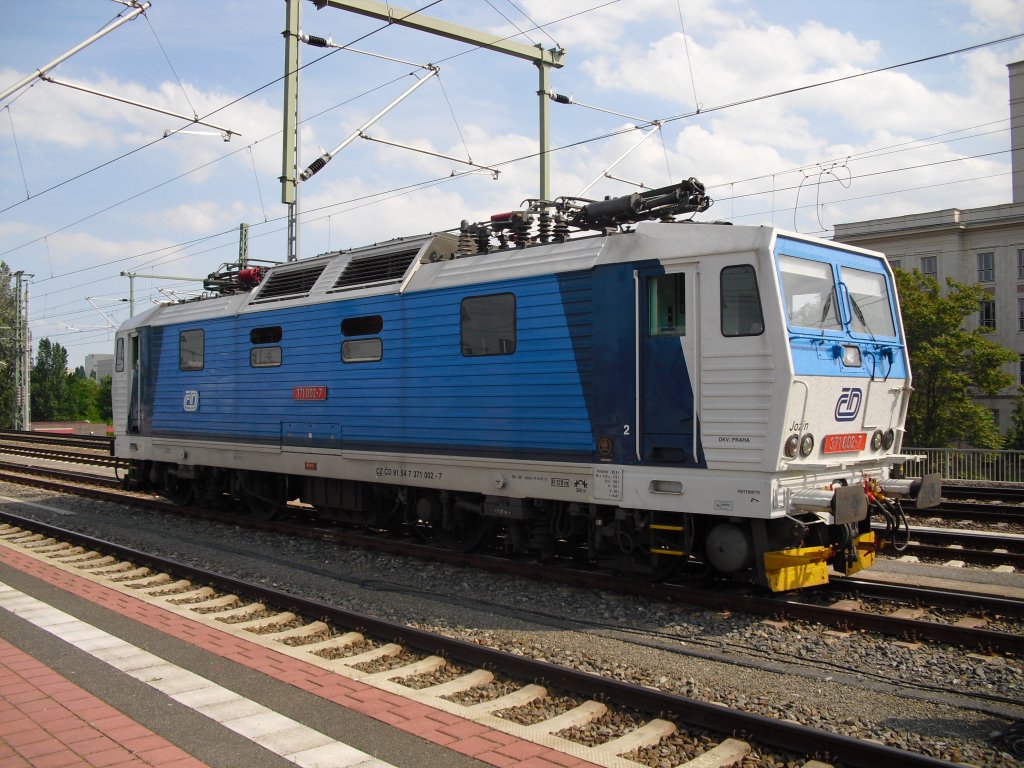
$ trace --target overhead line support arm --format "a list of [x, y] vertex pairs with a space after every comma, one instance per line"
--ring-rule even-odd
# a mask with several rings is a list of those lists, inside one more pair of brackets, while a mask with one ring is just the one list
[[539, 199], [550, 200], [549, 123], [548, 99], [549, 95], [549, 68], [561, 68], [564, 64], [564, 50], [556, 47], [545, 51], [541, 45], [531, 46], [398, 7], [390, 3], [385, 4], [374, 0], [311, 0], [317, 9], [332, 8], [348, 11], [379, 20], [429, 33], [533, 62], [539, 69], [538, 91], [539, 107]]

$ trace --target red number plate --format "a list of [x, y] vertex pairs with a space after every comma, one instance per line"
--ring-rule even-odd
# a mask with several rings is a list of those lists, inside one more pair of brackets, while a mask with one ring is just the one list
[[826, 435], [822, 444], [822, 449], [823, 453], [855, 452], [865, 449], [867, 437], [866, 433], [853, 433], [851, 434], [844, 434]]
[[327, 400], [327, 386], [298, 386], [293, 388], [293, 400]]

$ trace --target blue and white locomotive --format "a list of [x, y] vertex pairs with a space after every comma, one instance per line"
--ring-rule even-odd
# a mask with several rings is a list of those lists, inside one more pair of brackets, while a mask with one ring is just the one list
[[545, 558], [569, 554], [619, 571], [662, 575], [684, 562], [780, 590], [827, 582], [830, 567], [847, 574], [872, 564], [877, 545], [870, 521], [881, 497], [917, 496], [919, 506], [937, 503], [937, 479], [890, 480], [891, 469], [908, 458], [900, 453], [911, 379], [893, 276], [883, 255], [766, 227], [680, 222], [674, 218], [710, 205], [701, 185], [692, 179], [670, 187], [603, 201], [531, 201], [523, 210], [453, 232], [414, 237], [255, 270], [211, 276], [207, 284], [221, 295], [154, 308], [127, 321], [117, 332], [113, 390], [117, 455], [129, 461], [128, 484], [157, 490], [182, 503], [218, 504], [234, 499], [258, 517], [274, 516], [287, 500], [300, 499], [326, 519], [423, 531], [445, 546], [466, 549], [494, 541], [507, 551]]

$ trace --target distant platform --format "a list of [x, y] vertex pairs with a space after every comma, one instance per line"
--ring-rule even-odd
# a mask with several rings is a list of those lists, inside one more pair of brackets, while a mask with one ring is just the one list
[[78, 422], [31, 422], [31, 432], [85, 435], [113, 435], [113, 427], [102, 423], [96, 423], [85, 421]]

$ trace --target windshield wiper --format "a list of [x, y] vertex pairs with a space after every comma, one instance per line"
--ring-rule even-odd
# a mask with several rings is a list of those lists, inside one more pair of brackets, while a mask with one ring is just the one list
[[858, 319], [861, 323], [865, 332], [869, 334], [874, 341], [875, 336], [870, 328], [865, 316], [853, 295], [848, 293], [851, 306]]

